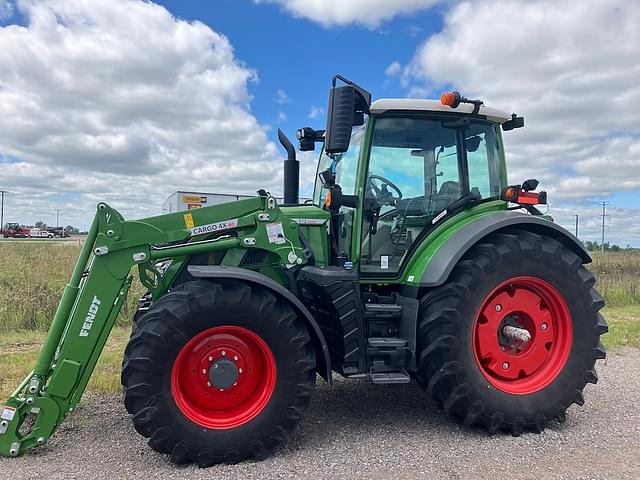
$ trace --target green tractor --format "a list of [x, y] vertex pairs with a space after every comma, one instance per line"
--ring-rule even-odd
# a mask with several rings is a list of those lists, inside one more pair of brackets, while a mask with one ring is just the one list
[[330, 385], [334, 371], [345, 378], [368, 378], [376, 384], [404, 384], [415, 380], [450, 415], [471, 426], [518, 435], [524, 431], [541, 431], [553, 418], [562, 422], [571, 403], [582, 404], [585, 383], [596, 383], [595, 361], [606, 356], [599, 336], [607, 331], [594, 278], [584, 266], [591, 259], [579, 241], [536, 208], [547, 200], [532, 178], [519, 185], [508, 185], [502, 132], [524, 126], [523, 118], [496, 110], [454, 92], [443, 95], [440, 101], [407, 99], [371, 101], [370, 92], [338, 75], [330, 91], [326, 131], [306, 127], [296, 132], [300, 151], [310, 151], [322, 144], [313, 201], [299, 204], [299, 168], [295, 148], [281, 131], [278, 137], [289, 154], [284, 164], [284, 203], [262, 190], [252, 199], [128, 222], [108, 204], [100, 203], [71, 280], [67, 285], [36, 365], [0, 411], [0, 455], [13, 456], [44, 443], [79, 402], [132, 282], [131, 267], [138, 266], [140, 280], [149, 291], [142, 301], [123, 360], [124, 402], [136, 428], [154, 450], [169, 454], [173, 462], [207, 465], [264, 456], [285, 442], [309, 404], [318, 373]]

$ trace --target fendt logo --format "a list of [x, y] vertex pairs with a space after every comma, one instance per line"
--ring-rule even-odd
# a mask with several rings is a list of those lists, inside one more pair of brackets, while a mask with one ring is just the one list
[[94, 320], [98, 312], [101, 301], [95, 295], [90, 306], [82, 328], [80, 332], [79, 336], [84, 337], [88, 336], [90, 330], [92, 326]]

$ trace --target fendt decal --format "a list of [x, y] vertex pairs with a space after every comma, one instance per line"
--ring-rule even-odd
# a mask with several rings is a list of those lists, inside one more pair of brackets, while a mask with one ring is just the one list
[[101, 302], [95, 295], [90, 306], [82, 328], [80, 331], [79, 336], [84, 337], [88, 336], [90, 330], [93, 324], [93, 322], [98, 312]]
[[190, 229], [192, 236], [214, 233], [218, 231], [226, 230], [236, 228], [238, 224], [238, 219], [237, 218], [210, 224], [200, 226]]

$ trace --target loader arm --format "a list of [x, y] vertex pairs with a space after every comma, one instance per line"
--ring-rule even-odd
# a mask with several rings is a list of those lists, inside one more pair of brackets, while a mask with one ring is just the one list
[[[186, 213], [177, 213], [135, 221], [125, 221], [119, 213], [104, 203], [100, 203], [69, 283], [65, 288], [54, 318], [33, 370], [13, 393], [0, 413], [0, 456], [16, 456], [22, 451], [46, 443], [56, 428], [79, 402], [127, 295], [132, 280], [131, 269], [137, 265], [142, 283], [159, 297], [167, 287], [155, 267], [156, 260], [173, 259], [175, 270], [192, 254], [222, 249], [245, 248], [262, 248], [277, 253], [286, 269], [306, 262], [296, 223], [281, 211], [273, 197], [256, 197], [234, 203], [228, 207], [213, 206]], [[268, 235], [267, 223], [279, 225], [284, 235], [275, 239]]]

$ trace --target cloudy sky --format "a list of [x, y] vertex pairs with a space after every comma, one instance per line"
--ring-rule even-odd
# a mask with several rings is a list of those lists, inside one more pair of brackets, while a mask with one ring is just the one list
[[[495, 107], [524, 114], [527, 128], [505, 133], [511, 182], [537, 177], [550, 195], [551, 212], [559, 222], [573, 228], [574, 214], [579, 213], [581, 239], [599, 239], [599, 201], [608, 201], [607, 236], [613, 243], [640, 245], [640, 3], [620, 0], [547, 1], [543, 0], [237, 0], [143, 2], [136, 0], [0, 0], [0, 188], [10, 192], [6, 200], [5, 221], [55, 223], [55, 209], [61, 210], [61, 224], [87, 225], [98, 200], [106, 200], [129, 218], [157, 214], [165, 198], [176, 189], [252, 194], [258, 187], [281, 193], [281, 153], [274, 134], [279, 126], [292, 136], [296, 128], [307, 125], [323, 128], [327, 93], [332, 74], [341, 73], [366, 86], [376, 97], [438, 97], [444, 89], [456, 88]], [[308, 193], [313, 179], [314, 159], [306, 159], [303, 190]]]

